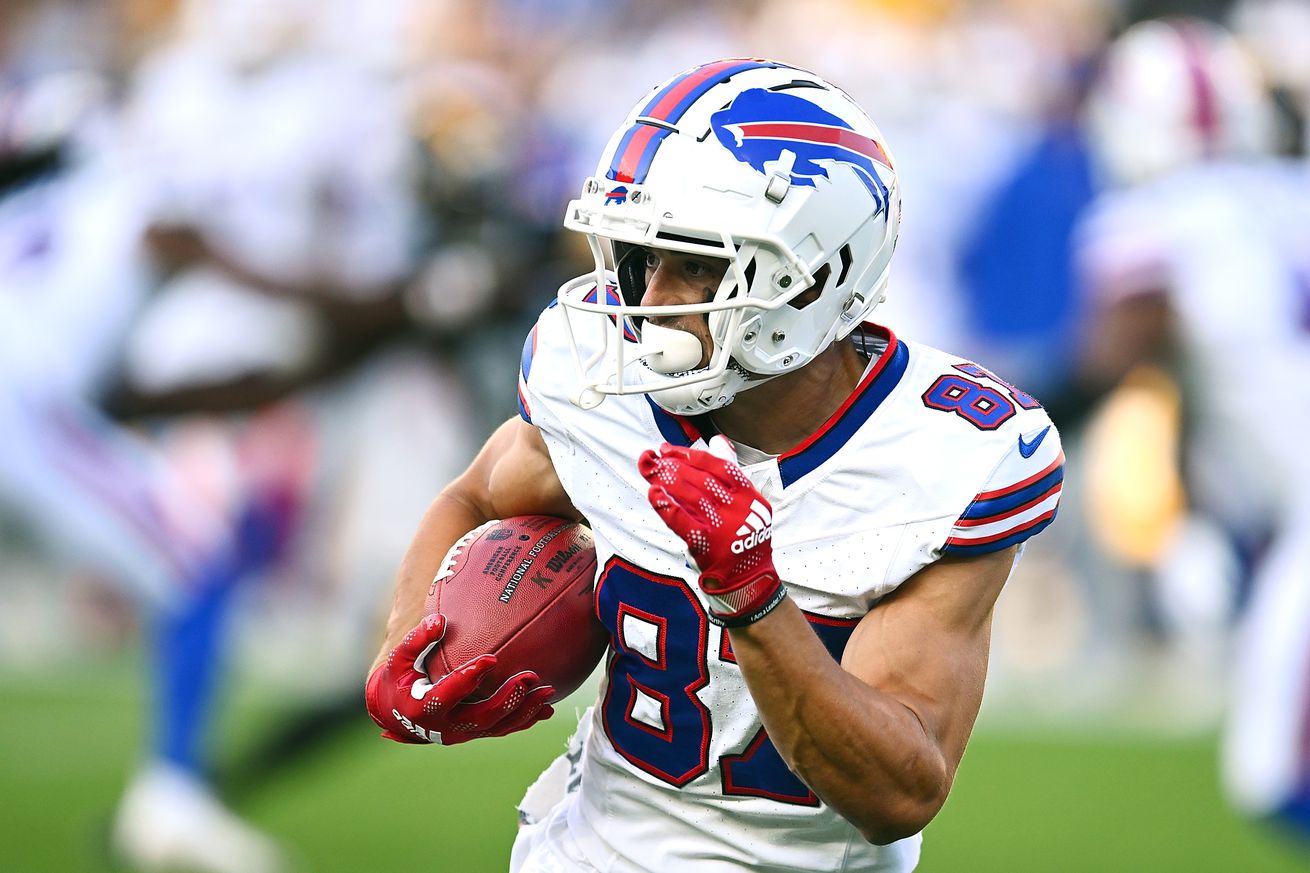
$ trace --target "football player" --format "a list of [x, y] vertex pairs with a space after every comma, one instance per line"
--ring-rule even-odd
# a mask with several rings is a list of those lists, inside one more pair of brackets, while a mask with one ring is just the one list
[[[1218, 523], [1238, 554], [1253, 562], [1249, 598], [1238, 635], [1229, 720], [1224, 742], [1224, 775], [1237, 807], [1255, 815], [1278, 817], [1310, 833], [1310, 776], [1305, 739], [1310, 726], [1305, 676], [1310, 659], [1310, 590], [1303, 571], [1310, 556], [1310, 518], [1302, 436], [1310, 427], [1303, 377], [1310, 355], [1310, 178], [1303, 161], [1276, 157], [1272, 106], [1252, 60], [1231, 34], [1214, 24], [1192, 20], [1151, 20], [1131, 27], [1110, 47], [1089, 102], [1088, 133], [1109, 185], [1084, 219], [1077, 241], [1092, 317], [1081, 379], [1089, 394], [1103, 390], [1143, 362], [1170, 366], [1182, 384], [1187, 424], [1182, 475], [1193, 512]], [[1186, 579], [1193, 590], [1222, 562], [1192, 560]], [[1179, 524], [1160, 557], [1179, 553], [1177, 540], [1194, 528]]]
[[946, 799], [981, 703], [993, 607], [1025, 541], [1052, 522], [1060, 499], [1064, 459], [1058, 434], [1036, 400], [976, 364], [903, 338], [867, 319], [885, 295], [901, 212], [895, 163], [878, 128], [844, 92], [810, 72], [767, 60], [730, 59], [693, 67], [643, 97], [614, 135], [564, 222], [591, 244], [596, 270], [565, 285], [532, 330], [522, 351], [520, 414], [495, 432], [468, 470], [433, 501], [403, 562], [386, 640], [366, 688], [367, 708], [386, 736], [399, 742], [452, 744], [521, 730], [550, 715], [551, 688], [526, 672], [493, 689], [476, 687], [495, 657], [478, 657], [446, 675], [426, 675], [426, 657], [447, 629], [443, 616], [423, 616], [424, 596], [446, 550], [466, 531], [489, 519], [537, 512], [588, 521], [595, 534], [599, 563], [596, 604], [613, 642], [598, 700], [578, 729], [576, 761], [547, 802], [533, 790], [510, 862], [513, 870], [911, 870], [919, 859], [920, 833]]

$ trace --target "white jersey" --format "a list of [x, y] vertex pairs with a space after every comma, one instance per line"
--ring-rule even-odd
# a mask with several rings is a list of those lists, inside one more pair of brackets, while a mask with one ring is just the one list
[[397, 89], [332, 59], [293, 53], [255, 72], [243, 73], [227, 65], [207, 43], [182, 43], [163, 49], [147, 59], [136, 72], [126, 118], [127, 137], [143, 176], [153, 188], [157, 221], [196, 225], [213, 245], [257, 273], [294, 283], [330, 275], [344, 285], [371, 288], [393, 281], [412, 270], [420, 243], [416, 235], [420, 207], [412, 194], [412, 146]]
[[[702, 448], [713, 432], [706, 417], [682, 418], [666, 413], [643, 395], [613, 397], [589, 412], [568, 402], [573, 362], [560, 308], [551, 305], [527, 340], [522, 361], [520, 412], [542, 432], [563, 486], [594, 530], [598, 555], [597, 610], [612, 635], [612, 652], [589, 729], [578, 791], [568, 799], [568, 831], [592, 867], [604, 871], [732, 870], [905, 871], [917, 864], [919, 836], [884, 847], [873, 846], [789, 771], [765, 733], [725, 632], [706, 620], [708, 606], [684, 545], [651, 509], [635, 462], [640, 453], [665, 441]], [[1052, 522], [1061, 492], [1063, 456], [1058, 435], [1037, 402], [971, 363], [896, 337], [881, 327], [868, 326], [876, 359], [852, 397], [810, 438], [791, 452], [743, 468], [774, 508], [773, 558], [789, 591], [835, 659], [863, 615], [914, 573], [946, 554], [980, 554], [1019, 544]]]
[[101, 389], [113, 368], [124, 334], [149, 292], [150, 271], [138, 241], [146, 220], [135, 183], [108, 157], [31, 182], [0, 197], [0, 382], [19, 382], [34, 390], [88, 396]]
[[1304, 438], [1310, 431], [1310, 395], [1302, 375], [1310, 366], [1310, 172], [1300, 163], [1270, 161], [1258, 164], [1204, 164], [1134, 189], [1104, 195], [1088, 213], [1078, 237], [1081, 268], [1100, 305], [1140, 292], [1165, 291], [1169, 295], [1184, 353], [1193, 428], [1191, 484], [1197, 496], [1213, 510], [1239, 518], [1285, 512], [1289, 505], [1305, 498]]
[[[185, 42], [162, 49], [138, 66], [125, 119], [125, 142], [152, 195], [152, 222], [197, 227], [209, 245], [259, 277], [296, 286], [330, 277], [335, 291], [361, 299], [384, 294], [417, 267], [422, 215], [413, 191], [411, 142], [397, 88], [331, 58], [294, 53], [244, 74], [208, 42]], [[192, 265], [165, 280], [130, 336], [125, 353], [126, 380], [146, 392], [162, 392], [250, 375], [302, 371], [320, 352], [325, 337], [315, 308], [291, 295], [272, 296], [210, 265]]]

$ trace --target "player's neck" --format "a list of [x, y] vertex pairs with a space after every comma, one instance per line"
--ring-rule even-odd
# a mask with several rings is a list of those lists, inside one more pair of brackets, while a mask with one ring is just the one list
[[739, 393], [731, 404], [712, 413], [716, 427], [729, 438], [770, 454], [780, 454], [798, 445], [815, 432], [846, 400], [858, 385], [869, 361], [850, 340], [833, 344], [803, 368]]

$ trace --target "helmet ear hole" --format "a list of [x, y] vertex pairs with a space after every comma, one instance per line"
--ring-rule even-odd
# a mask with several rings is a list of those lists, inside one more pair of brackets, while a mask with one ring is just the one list
[[738, 287], [734, 287], [727, 299], [731, 299], [744, 294], [749, 293], [750, 288], [754, 285], [757, 268], [756, 260], [753, 257], [747, 264], [743, 270], [746, 283], [745, 288]]
[[801, 294], [788, 301], [788, 306], [798, 310], [803, 309], [818, 300], [821, 296], [831, 275], [831, 264], [825, 264], [816, 272], [814, 285]]
[[841, 271], [837, 280], [836, 287], [840, 288], [845, 284], [851, 267], [853, 262], [853, 257], [850, 245], [846, 244], [841, 247], [839, 254], [841, 262]]

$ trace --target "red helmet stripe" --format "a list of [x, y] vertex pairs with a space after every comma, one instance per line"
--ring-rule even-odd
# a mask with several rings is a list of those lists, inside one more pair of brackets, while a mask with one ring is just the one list
[[744, 136], [792, 140], [800, 142], [816, 142], [836, 145], [862, 155], [891, 168], [891, 161], [883, 146], [875, 140], [848, 129], [829, 125], [801, 122], [752, 122], [736, 126]]
[[[674, 79], [648, 101], [638, 116], [676, 124], [690, 107], [707, 91], [719, 82], [746, 70], [780, 66], [774, 62], [736, 58], [713, 62], [694, 69]], [[669, 134], [668, 129], [639, 121], [625, 135], [607, 174], [608, 179], [628, 183], [642, 183], [660, 142]]]
[[1181, 45], [1191, 91], [1191, 122], [1200, 137], [1205, 155], [1212, 156], [1218, 152], [1220, 127], [1219, 110], [1215, 85], [1209, 68], [1207, 50], [1199, 34], [1186, 25], [1176, 23], [1175, 30]]

